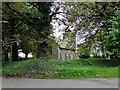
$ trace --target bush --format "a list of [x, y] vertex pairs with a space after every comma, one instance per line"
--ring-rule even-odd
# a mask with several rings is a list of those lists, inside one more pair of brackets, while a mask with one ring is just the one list
[[86, 54], [83, 54], [79, 55], [79, 58], [90, 58], [90, 55]]

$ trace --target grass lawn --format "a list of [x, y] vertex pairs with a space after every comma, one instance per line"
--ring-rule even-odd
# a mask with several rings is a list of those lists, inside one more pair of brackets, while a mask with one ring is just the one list
[[84, 78], [117, 78], [119, 77], [118, 72], [118, 68], [120, 65], [120, 61], [116, 60], [112, 60], [98, 59], [81, 59], [68, 61], [56, 60], [52, 59], [48, 60], [34, 59], [28, 59], [30, 60], [23, 61], [11, 62], [7, 62], [3, 64], [2, 71], [3, 77], [12, 77], [29, 78], [52, 78], [50, 79], [57, 78], [62, 78], [66, 79], [71, 78], [71, 79]]

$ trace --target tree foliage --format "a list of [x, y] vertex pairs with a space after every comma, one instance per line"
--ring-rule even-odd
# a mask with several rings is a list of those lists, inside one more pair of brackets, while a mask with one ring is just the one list
[[[81, 43], [87, 43], [83, 45], [79, 45], [79, 48], [82, 50], [78, 52], [87, 53], [86, 51], [87, 51], [86, 49], [88, 48], [90, 50], [94, 44], [99, 44], [100, 48], [104, 54], [105, 50], [105, 44], [109, 45], [106, 41], [103, 45], [103, 41], [107, 40], [103, 37], [105, 36], [108, 37], [105, 34], [108, 28], [111, 28], [107, 26], [111, 25], [110, 22], [108, 22], [114, 15], [115, 17], [115, 12], [118, 8], [119, 7], [119, 3], [117, 2], [70, 2], [72, 3], [67, 2], [66, 5], [70, 8], [67, 11], [67, 16], [70, 26], [72, 26], [76, 29], [73, 30], [76, 32], [77, 36], [80, 40], [83, 39], [84, 39]], [[117, 47], [116, 45], [115, 43], [115, 47]], [[108, 42], [110, 40], [109, 38]], [[116, 27], [115, 25], [114, 27]], [[115, 32], [114, 30], [113, 32]]]
[[111, 53], [111, 57], [114, 58], [112, 57], [116, 58], [120, 58], [120, 36], [119, 38], [120, 34], [120, 10], [117, 10], [116, 13], [116, 15], [111, 18], [113, 19], [109, 19], [108, 22], [109, 23], [111, 24], [109, 25], [107, 30], [104, 35], [104, 37], [103, 44], [104, 44], [106, 49]]
[[[19, 43], [21, 44], [20, 48], [22, 48], [24, 53], [28, 54], [28, 53], [32, 51], [36, 48], [37, 49], [33, 51], [36, 52], [37, 51], [38, 56], [38, 58], [41, 54], [37, 50], [39, 50], [41, 53], [43, 50], [44, 54], [46, 53], [48, 48], [48, 44], [47, 40], [51, 32], [50, 20], [50, 9], [51, 3], [49, 2], [36, 2], [38, 3], [30, 2], [6, 2], [2, 3], [3, 7], [2, 8], [2, 16], [3, 20], [2, 24], [3, 26], [2, 31], [3, 35], [2, 39], [3, 45], [2, 43], [3, 49], [3, 53], [5, 50], [5, 53], [7, 52], [6, 56], [4, 53], [4, 57], [5, 55], [7, 58], [8, 52], [12, 51], [12, 60], [18, 60], [18, 49], [19, 49], [18, 45]], [[44, 46], [44, 44], [46, 44], [45, 47]], [[42, 48], [44, 47], [44, 49]], [[10, 49], [11, 47], [11, 51]]]

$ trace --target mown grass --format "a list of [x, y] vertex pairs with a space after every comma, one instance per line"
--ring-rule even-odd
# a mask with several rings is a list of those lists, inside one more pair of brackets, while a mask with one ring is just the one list
[[61, 78], [65, 79], [70, 78], [74, 79], [77, 78], [115, 78], [119, 77], [118, 72], [118, 67], [120, 66], [120, 62], [119, 60], [115, 60], [97, 59], [80, 59], [68, 61], [57, 60], [51, 59], [47, 60], [37, 59], [31, 59], [29, 60], [23, 61], [11, 62], [7, 62], [3, 64], [2, 71], [3, 77], [13, 77], [30, 78]]

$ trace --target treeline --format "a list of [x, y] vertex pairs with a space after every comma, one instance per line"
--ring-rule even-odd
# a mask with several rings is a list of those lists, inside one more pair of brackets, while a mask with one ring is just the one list
[[[111, 58], [120, 58], [120, 36], [120, 2], [76, 2], [74, 3], [66, 3], [66, 5], [68, 5], [70, 7], [68, 11], [67, 10], [68, 19], [71, 24], [71, 26], [75, 27], [74, 31], [77, 32], [78, 39], [83, 39], [82, 44], [78, 45], [78, 52], [87, 56], [91, 54], [92, 54], [96, 57], [98, 51], [99, 54], [101, 50], [102, 54], [102, 57], [107, 57], [109, 56]], [[93, 50], [97, 48], [99, 49], [95, 51]]]
[[[27, 57], [28, 53], [32, 52], [35, 58], [43, 57], [47, 57], [51, 55], [52, 53], [52, 45], [55, 41], [54, 37], [50, 34], [54, 34], [52, 28], [51, 21], [58, 22], [59, 25], [63, 24], [67, 27], [64, 31], [64, 37], [68, 37], [70, 41], [69, 42], [71, 46], [76, 46], [73, 43], [76, 36], [80, 36], [79, 39], [85, 38], [84, 42], [86, 43], [80, 45], [78, 48], [78, 52], [87, 54], [90, 53], [92, 46], [98, 44], [103, 53], [104, 53], [108, 52], [112, 59], [114, 57], [120, 58], [120, 6], [119, 8], [120, 4], [119, 2], [64, 2], [66, 3], [58, 2], [3, 2], [2, 5], [2, 52], [3, 60], [8, 61], [9, 59], [9, 53], [11, 53], [11, 60], [13, 61], [17, 61], [18, 59], [18, 49], [22, 49], [22, 52], [25, 53], [25, 57], [27, 60]], [[58, 15], [58, 14], [62, 16], [62, 20]], [[71, 30], [72, 26], [75, 29]], [[72, 34], [68, 34], [71, 33], [72, 31]]]

